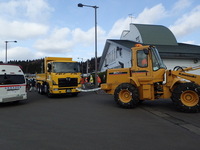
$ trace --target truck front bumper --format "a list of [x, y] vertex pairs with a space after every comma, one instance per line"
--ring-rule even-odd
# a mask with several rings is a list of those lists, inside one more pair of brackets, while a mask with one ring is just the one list
[[62, 89], [64, 88], [60, 89], [55, 88], [51, 90], [51, 93], [54, 94], [61, 94], [72, 93], [76, 93], [81, 92], [79, 91], [75, 88], [68, 88]]

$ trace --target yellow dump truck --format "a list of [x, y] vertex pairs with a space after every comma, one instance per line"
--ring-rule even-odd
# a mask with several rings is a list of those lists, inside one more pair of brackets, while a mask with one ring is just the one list
[[52, 97], [53, 95], [60, 94], [70, 94], [74, 96], [77, 96], [80, 91], [77, 90], [77, 88], [81, 87], [80, 81], [81, 77], [80, 68], [78, 62], [74, 61], [72, 61], [72, 58], [52, 57], [45, 57], [44, 59], [44, 63], [42, 66], [43, 70], [41, 74], [36, 74], [36, 81], [37, 89], [38, 93], [43, 94], [47, 94], [48, 97]]

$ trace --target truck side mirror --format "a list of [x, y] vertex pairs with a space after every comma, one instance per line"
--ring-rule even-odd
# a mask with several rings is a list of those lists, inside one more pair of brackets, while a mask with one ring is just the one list
[[143, 49], [143, 51], [147, 56], [149, 54], [149, 50], [147, 49]]
[[52, 65], [49, 63], [47, 66], [47, 72], [51, 72], [52, 68]]

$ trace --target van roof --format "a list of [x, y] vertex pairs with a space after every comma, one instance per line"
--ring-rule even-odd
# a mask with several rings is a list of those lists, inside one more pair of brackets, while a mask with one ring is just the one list
[[23, 72], [19, 66], [17, 65], [4, 64], [0, 64], [0, 74], [6, 74], [4, 73], [9, 74], [15, 75], [18, 74], [22, 75], [23, 73]]

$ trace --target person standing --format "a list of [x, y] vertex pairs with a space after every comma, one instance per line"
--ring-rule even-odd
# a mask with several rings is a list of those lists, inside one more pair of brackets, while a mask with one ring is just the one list
[[33, 88], [34, 91], [36, 91], [36, 82], [34, 78], [32, 79], [31, 79], [30, 83], [30, 87], [29, 92], [31, 92]]
[[93, 85], [94, 81], [92, 75], [90, 75], [90, 84]]
[[98, 85], [99, 87], [101, 83], [101, 78], [97, 75], [97, 79]]

